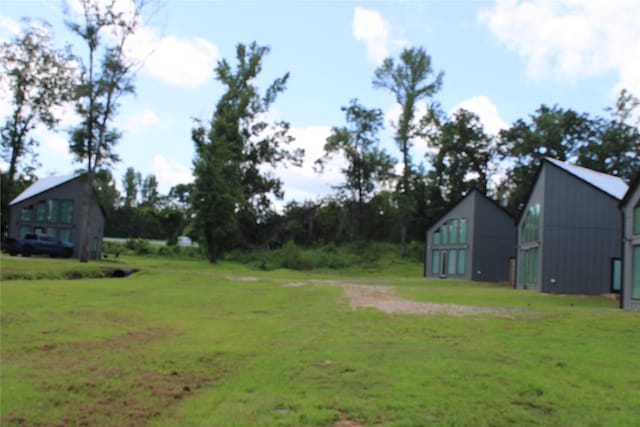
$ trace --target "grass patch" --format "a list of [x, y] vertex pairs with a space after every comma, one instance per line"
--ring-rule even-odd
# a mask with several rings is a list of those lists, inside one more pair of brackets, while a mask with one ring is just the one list
[[[488, 284], [424, 279], [395, 270], [396, 266], [374, 272], [363, 267], [342, 271], [263, 271], [258, 268], [227, 262], [213, 266], [203, 261], [121, 256], [122, 264], [139, 266], [141, 273], [119, 280], [14, 280], [1, 282], [2, 425], [29, 425], [282, 426], [533, 425], [636, 425], [640, 415], [640, 375], [635, 367], [640, 349], [640, 314], [615, 310], [615, 302], [596, 297], [544, 296]], [[396, 293], [415, 300], [518, 308], [510, 316], [478, 315], [469, 316], [386, 314], [373, 309], [350, 309], [340, 284], [346, 282], [395, 286]], [[14, 260], [14, 269], [38, 270], [49, 259]], [[421, 271], [420, 263], [403, 270]]]

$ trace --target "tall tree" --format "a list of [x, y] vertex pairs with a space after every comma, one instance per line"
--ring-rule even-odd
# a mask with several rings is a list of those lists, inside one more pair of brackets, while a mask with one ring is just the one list
[[490, 173], [490, 165], [496, 154], [496, 149], [490, 136], [486, 134], [478, 116], [471, 112], [464, 109], [456, 110], [451, 119], [445, 117], [441, 119], [429, 134], [430, 145], [437, 150], [431, 157], [434, 173], [430, 176], [437, 179], [436, 185], [440, 190], [445, 203], [452, 202], [474, 187], [486, 194]]
[[501, 131], [498, 146], [501, 158], [512, 163], [513, 167], [508, 171], [506, 179], [503, 183], [504, 189], [508, 196], [508, 202], [507, 209], [514, 214], [518, 213], [525, 202], [525, 198], [536, 171], [544, 157], [551, 157], [563, 161], [572, 160], [576, 158], [579, 147], [597, 135], [594, 131], [592, 119], [586, 114], [580, 114], [570, 109], [563, 109], [557, 106], [550, 108], [543, 104], [531, 117], [529, 122], [522, 119], [517, 120], [509, 129]]
[[336, 153], [340, 154], [347, 160], [347, 164], [342, 170], [347, 182], [338, 186], [339, 190], [350, 192], [355, 200], [358, 212], [357, 221], [360, 235], [364, 235], [364, 225], [367, 221], [364, 217], [365, 202], [369, 200], [377, 185], [390, 179], [393, 175], [394, 160], [383, 150], [378, 147], [378, 141], [377, 133], [383, 126], [383, 112], [378, 109], [368, 109], [358, 103], [356, 99], [352, 99], [349, 106], [341, 108], [345, 113], [348, 126], [344, 127], [334, 127], [324, 146], [325, 156], [316, 162], [322, 166]]
[[70, 149], [79, 162], [86, 162], [86, 186], [81, 227], [80, 262], [87, 262], [89, 255], [89, 200], [92, 196], [95, 175], [97, 170], [119, 160], [114, 150], [115, 145], [122, 135], [113, 125], [113, 121], [117, 114], [120, 100], [123, 96], [134, 92], [133, 80], [138, 62], [127, 57], [125, 53], [125, 43], [135, 33], [141, 22], [141, 12], [146, 0], [131, 0], [131, 8], [125, 8], [116, 0], [79, 0], [82, 7], [81, 17], [71, 17], [67, 24], [71, 31], [79, 36], [85, 44], [87, 54], [79, 59], [81, 73], [76, 88], [76, 110], [82, 119], [80, 124], [71, 131]]
[[10, 103], [11, 111], [0, 131], [2, 157], [8, 164], [8, 171], [2, 193], [2, 234], [6, 231], [9, 219], [8, 203], [15, 194], [14, 182], [18, 173], [18, 166], [27, 154], [31, 154], [35, 162], [37, 155], [33, 150], [39, 143], [29, 135], [39, 123], [50, 129], [59, 123], [59, 118], [53, 111], [70, 98], [72, 85], [71, 56], [68, 51], [58, 50], [53, 47], [51, 31], [48, 24], [41, 22], [28, 22], [23, 32], [10, 41], [0, 45], [0, 73], [11, 94]]
[[413, 168], [410, 150], [414, 140], [422, 134], [420, 122], [416, 116], [416, 109], [419, 101], [432, 98], [441, 88], [443, 76], [442, 72], [435, 74], [431, 62], [431, 58], [422, 47], [404, 48], [397, 62], [391, 57], [385, 59], [381, 66], [376, 69], [373, 81], [374, 88], [388, 89], [395, 97], [397, 103], [401, 106], [402, 110], [398, 119], [394, 124], [395, 132], [395, 140], [402, 154], [403, 170], [398, 189], [400, 210], [404, 213], [401, 230], [401, 254], [405, 253], [407, 223], [415, 210], [415, 200], [411, 197], [410, 186]]
[[160, 200], [160, 195], [158, 191], [158, 182], [156, 176], [153, 174], [151, 174], [146, 176], [142, 183], [141, 190], [141, 204], [148, 207], [154, 208], [158, 207]]
[[590, 139], [578, 149], [578, 164], [601, 172], [617, 176], [630, 181], [640, 169], [640, 118], [639, 114], [640, 99], [623, 89], [618, 96], [615, 107], [605, 109], [609, 114], [609, 118], [597, 118], [594, 124], [596, 137]]
[[133, 167], [128, 167], [125, 172], [122, 181], [124, 192], [124, 206], [128, 208], [136, 206], [138, 199], [138, 194], [142, 185], [142, 177], [139, 171], [137, 173]]
[[191, 135], [197, 149], [194, 164], [195, 179], [191, 199], [195, 215], [193, 227], [200, 235], [210, 261], [215, 262], [220, 255], [234, 243], [250, 244], [257, 234], [256, 227], [270, 219], [271, 197], [282, 198], [282, 181], [271, 172], [265, 171], [266, 167], [284, 166], [288, 163], [300, 165], [303, 152], [299, 150], [290, 151], [286, 146], [294, 139], [288, 134], [289, 126], [285, 121], [271, 125], [262, 119], [279, 94], [285, 90], [288, 75], [275, 79], [262, 96], [256, 84], [256, 79], [262, 68], [262, 62], [269, 49], [253, 42], [249, 45], [239, 44], [236, 49], [237, 64], [235, 69], [224, 59], [219, 61], [215, 69], [216, 79], [224, 85], [225, 91], [218, 103], [210, 127], [198, 121]]

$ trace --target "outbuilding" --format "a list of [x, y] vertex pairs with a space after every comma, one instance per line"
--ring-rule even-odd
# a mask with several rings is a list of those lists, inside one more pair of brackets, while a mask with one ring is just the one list
[[476, 281], [505, 282], [510, 281], [510, 276], [514, 271], [516, 231], [514, 218], [495, 202], [477, 189], [473, 189], [433, 224], [426, 233], [426, 245], [424, 265], [424, 277], [453, 277]]
[[[74, 256], [79, 256], [79, 249], [81, 241], [82, 216], [84, 212], [83, 205], [85, 200], [86, 174], [73, 174], [62, 176], [52, 176], [40, 179], [26, 189], [10, 202], [10, 212], [9, 237], [22, 238], [28, 233], [43, 233], [58, 239], [71, 242], [75, 245]], [[93, 191], [90, 198], [89, 221], [89, 238], [90, 258], [100, 259], [105, 219], [104, 213], [97, 200]]]
[[618, 205], [629, 188], [623, 179], [550, 158], [545, 158], [537, 171], [534, 182], [518, 221], [518, 261], [517, 288], [553, 293], [582, 294], [604, 294], [619, 291], [621, 286], [621, 252], [622, 216]]
[[621, 299], [621, 307], [627, 309], [640, 310], [640, 171], [631, 184], [628, 191], [621, 204], [623, 215], [623, 227], [624, 231], [623, 248], [623, 273]]

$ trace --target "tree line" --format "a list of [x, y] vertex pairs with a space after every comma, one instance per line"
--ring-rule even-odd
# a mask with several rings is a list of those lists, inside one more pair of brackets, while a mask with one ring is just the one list
[[[140, 64], [125, 56], [125, 40], [137, 30], [144, 1], [137, 0], [133, 12], [115, 12], [112, 5], [83, 0], [84, 15], [67, 24], [86, 43], [84, 56], [73, 55], [69, 48], [55, 49], [47, 25], [30, 23], [18, 37], [0, 47], [2, 69], [13, 95], [13, 110], [1, 129], [2, 155], [9, 166], [2, 174], [2, 216], [4, 233], [8, 217], [8, 201], [27, 185], [37, 167], [37, 143], [30, 134], [38, 123], [54, 129], [59, 123], [53, 110], [70, 101], [83, 121], [69, 132], [71, 152], [86, 165], [87, 191], [95, 187], [107, 214], [106, 232], [107, 236], [163, 238], [173, 243], [183, 233], [198, 241], [212, 263], [232, 249], [248, 250], [275, 247], [290, 241], [303, 245], [375, 240], [399, 242], [402, 254], [408, 241], [423, 239], [426, 228], [449, 207], [474, 187], [490, 195], [517, 216], [537, 168], [545, 155], [630, 180], [640, 168], [640, 132], [638, 118], [639, 99], [624, 89], [601, 117], [557, 106], [543, 106], [495, 135], [487, 134], [479, 117], [463, 108], [448, 116], [436, 99], [444, 84], [444, 72], [434, 70], [431, 58], [423, 47], [407, 47], [396, 57], [389, 57], [373, 72], [372, 87], [392, 94], [401, 111], [390, 125], [401, 159], [394, 159], [380, 144], [379, 134], [385, 125], [381, 109], [361, 104], [355, 96], [342, 107], [345, 123], [333, 126], [324, 146], [324, 155], [315, 161], [318, 174], [333, 157], [344, 159], [343, 182], [335, 187], [335, 194], [320, 200], [294, 201], [282, 206], [283, 181], [274, 174], [276, 168], [301, 166], [305, 151], [291, 148], [290, 124], [285, 121], [269, 122], [264, 119], [279, 95], [285, 91], [289, 76], [286, 72], [262, 90], [256, 83], [270, 49], [257, 43], [237, 44], [235, 61], [220, 59], [212, 73], [224, 88], [209, 121], [195, 119], [190, 139], [195, 149], [192, 183], [175, 186], [165, 196], [158, 193], [156, 176], [143, 177], [131, 167], [122, 178], [122, 195], [109, 168], [119, 160], [114, 148], [122, 133], [112, 125], [121, 97], [134, 92], [133, 78]], [[415, 158], [416, 145], [427, 148], [426, 158]]]

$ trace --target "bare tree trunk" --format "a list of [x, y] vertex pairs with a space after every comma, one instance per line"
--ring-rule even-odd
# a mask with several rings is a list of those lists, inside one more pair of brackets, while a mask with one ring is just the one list
[[404, 257], [406, 253], [406, 244], [407, 228], [406, 224], [403, 224], [401, 228], [401, 257]]
[[79, 254], [80, 262], [88, 262], [89, 256], [89, 244], [90, 240], [89, 229], [90, 221], [91, 203], [93, 195], [93, 187], [94, 175], [93, 170], [87, 173], [85, 193], [82, 199], [83, 203], [82, 208], [80, 249]]

